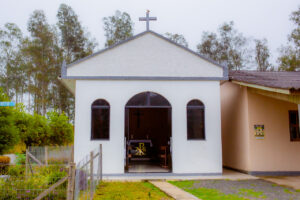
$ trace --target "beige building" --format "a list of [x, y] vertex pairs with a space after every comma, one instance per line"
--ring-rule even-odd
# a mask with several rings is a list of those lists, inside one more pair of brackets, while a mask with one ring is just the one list
[[235, 169], [255, 175], [300, 175], [300, 144], [299, 121], [300, 95], [300, 72], [266, 72], [244, 71], [233, 71], [229, 73], [229, 81], [222, 82], [221, 89], [221, 104], [223, 159], [223, 166]]

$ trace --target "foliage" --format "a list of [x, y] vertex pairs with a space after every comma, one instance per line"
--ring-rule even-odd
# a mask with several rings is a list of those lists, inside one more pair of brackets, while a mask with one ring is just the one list
[[[73, 126], [69, 122], [68, 117], [63, 113], [59, 113], [56, 111], [51, 111], [47, 113], [47, 117], [35, 113], [33, 115], [26, 113], [22, 104], [17, 104], [17, 107], [0, 107], [0, 154], [7, 152], [15, 146], [22, 146], [23, 143], [27, 146], [34, 146], [57, 145], [63, 145], [72, 143], [73, 139]], [[0, 91], [0, 101], [10, 101], [6, 94]], [[27, 148], [23, 146], [23, 148]]]
[[27, 126], [27, 130], [24, 135], [24, 142], [26, 145], [27, 146], [41, 146], [50, 145], [50, 129], [47, 122], [47, 118], [43, 116], [36, 114], [35, 113], [32, 117], [31, 114], [29, 117], [30, 123], [28, 127]]
[[68, 144], [72, 142], [73, 140], [73, 126], [68, 122], [69, 120], [67, 116], [63, 113], [59, 114], [59, 113], [55, 111], [52, 111], [47, 113], [49, 123], [48, 123], [50, 131], [50, 138], [51, 144], [60, 145]]
[[[88, 34], [82, 27], [78, 19], [77, 15], [71, 7], [65, 4], [61, 4], [58, 11], [57, 16], [58, 21], [57, 26], [59, 30], [60, 45], [62, 50], [61, 60], [67, 61], [65, 63], [70, 63], [87, 56], [93, 53], [93, 51], [97, 43], [89, 38]], [[65, 113], [70, 117], [74, 115], [74, 98], [72, 94], [65, 88], [57, 78], [61, 74], [60, 67], [62, 65], [58, 65], [55, 69], [54, 77], [55, 83], [52, 94], [53, 98], [53, 106], [61, 111]]]
[[[33, 199], [37, 197], [42, 191], [49, 187], [55, 182], [67, 175], [67, 171], [65, 167], [57, 166], [44, 166], [40, 167], [32, 166], [34, 169], [34, 175], [30, 175], [25, 178], [24, 176], [25, 170], [25, 166], [21, 165], [14, 166], [10, 166], [8, 171], [9, 179], [0, 179], [0, 199]], [[55, 199], [59, 200], [65, 199], [66, 191], [66, 183], [65, 183], [56, 190], [48, 195], [49, 199]]]
[[132, 36], [133, 36], [133, 27], [134, 25], [129, 14], [125, 12], [120, 12], [118, 9], [113, 16], [105, 17], [103, 18], [105, 35], [106, 37], [106, 41], [105, 45], [106, 47], [110, 46], [127, 39], [128, 38]]
[[271, 64], [269, 62], [270, 53], [267, 45], [267, 41], [266, 39], [260, 40], [256, 39], [255, 42], [255, 59], [257, 66], [257, 70], [260, 71], [266, 71], [272, 68]]
[[50, 26], [47, 21], [45, 14], [42, 10], [35, 10], [29, 19], [28, 24], [28, 30], [31, 34], [31, 38], [27, 39], [24, 46], [22, 50], [27, 58], [28, 60], [27, 64], [28, 68], [28, 72], [33, 81], [30, 81], [28, 87], [29, 92], [33, 95], [34, 108], [34, 112], [38, 114], [46, 115], [47, 109], [50, 105], [51, 101], [49, 90], [52, 85], [55, 69], [61, 62], [60, 58], [61, 50], [58, 45], [58, 37], [55, 28]]
[[22, 40], [23, 38], [21, 30], [17, 26], [16, 24], [10, 23], [6, 23], [3, 29], [0, 28], [0, 87], [2, 86], [6, 94], [8, 94], [10, 98], [14, 96], [17, 103], [20, 95], [21, 97], [26, 90], [26, 80], [24, 64], [22, 57], [19, 50], [21, 47]]
[[234, 70], [242, 69], [248, 61], [248, 55], [249, 51], [246, 47], [247, 43], [247, 39], [240, 33], [234, 28], [234, 24], [231, 20], [231, 22], [222, 24], [218, 30], [218, 34], [210, 32], [203, 32], [202, 39], [201, 43], [197, 45], [198, 52], [203, 55], [222, 64], [227, 65], [229, 69]]
[[16, 165], [21, 165], [26, 163], [26, 154], [18, 154], [20, 153], [16, 154]]
[[61, 145], [70, 144], [73, 140], [73, 129], [72, 125], [68, 122], [69, 120], [67, 116], [64, 113], [60, 114], [56, 111], [52, 111], [47, 113], [47, 117], [42, 116], [37, 114], [32, 115], [34, 116], [28, 115], [30, 123], [29, 123], [26, 131], [23, 136], [24, 142], [27, 146], [36, 146], [57, 145]]
[[[10, 149], [16, 144], [19, 142], [19, 133], [17, 128], [14, 123], [15, 117], [13, 108], [9, 107], [0, 107], [0, 155], [4, 153], [6, 151]], [[0, 90], [0, 101], [9, 101], [9, 99], [6, 94], [2, 92], [1, 87]]]
[[163, 199], [167, 200], [168, 199], [172, 199], [160, 190], [148, 182], [101, 182], [97, 189], [95, 193], [94, 199], [97, 200], [103, 199], [110, 200], [122, 200], [137, 199], [146, 200], [151, 199], [155, 200], [155, 199], [159, 200]]
[[96, 44], [93, 41], [89, 40], [80, 23], [77, 15], [71, 7], [65, 4], [61, 4], [58, 11], [57, 16], [58, 21], [57, 25], [60, 31], [61, 40], [61, 44], [63, 48], [64, 56], [66, 62], [68, 63], [73, 62], [79, 59], [87, 56], [93, 53], [93, 50]]
[[186, 40], [183, 35], [179, 34], [165, 33], [167, 34], [165, 34], [167, 38], [175, 42], [175, 43], [179, 43], [177, 44], [181, 45], [185, 47], [188, 47], [188, 44]]
[[[49, 110], [56, 109], [60, 112], [64, 112], [72, 121], [74, 113], [74, 98], [58, 79], [61, 72], [61, 66], [64, 59], [69, 63], [92, 54], [96, 44], [82, 27], [76, 14], [71, 7], [62, 3], [57, 13], [57, 24], [53, 25], [49, 24], [43, 10], [35, 10], [31, 15], [28, 21], [27, 29], [31, 35], [25, 38], [22, 32], [18, 26], [12, 23], [8, 23], [0, 28], [0, 85], [8, 96], [17, 103], [22, 102], [28, 102], [27, 111], [33, 112], [45, 116]], [[24, 96], [29, 99], [24, 100]]]
[[[25, 153], [26, 149], [26, 145], [23, 141], [22, 143], [22, 139], [21, 140], [21, 141], [10, 149], [11, 150], [5, 151], [5, 154], [20, 154]], [[22, 134], [20, 131], [19, 135], [20, 133], [20, 137], [21, 139], [22, 137], [21, 133]]]
[[290, 19], [296, 26], [288, 37], [289, 41], [288, 45], [284, 46], [283, 45], [280, 49], [280, 56], [278, 59], [279, 66], [279, 70], [284, 71], [295, 71], [300, 70], [300, 6], [299, 6], [297, 11], [295, 11], [291, 14]]

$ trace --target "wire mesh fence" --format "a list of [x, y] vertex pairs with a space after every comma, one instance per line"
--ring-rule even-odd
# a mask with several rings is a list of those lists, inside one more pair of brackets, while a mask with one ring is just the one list
[[102, 179], [102, 145], [100, 144], [99, 148], [95, 149], [94, 150], [90, 152], [90, 154], [85, 156], [82, 160], [78, 162], [76, 166], [75, 187], [75, 200], [92, 200], [97, 186]]
[[22, 161], [12, 165], [0, 164], [0, 200], [57, 200], [79, 200], [92, 200], [97, 186], [102, 179], [102, 144], [98, 148], [93, 150], [80, 161], [76, 166], [73, 162], [73, 152], [72, 147], [29, 147], [24, 156], [24, 161]]
[[[29, 153], [32, 155], [39, 161], [43, 164], [67, 164], [73, 161], [73, 146], [32, 146], [27, 149], [28, 153]], [[31, 161], [35, 162], [37, 161], [33, 160]]]
[[[17, 200], [15, 199], [28, 200], [35, 199], [42, 192], [48, 189], [52, 185], [56, 183], [59, 180], [67, 176], [68, 174], [68, 170], [66, 165], [41, 165], [32, 164], [30, 173], [26, 175], [26, 165], [0, 165], [0, 199], [3, 200]], [[43, 199], [54, 199], [58, 200], [62, 199], [66, 199], [66, 183], [63, 183], [53, 190], [48, 193]]]
[[15, 164], [0, 164], [0, 200], [36, 200], [40, 199], [47, 200], [65, 200], [68, 195], [68, 191], [73, 185], [69, 186], [70, 174], [70, 170], [73, 158], [72, 146], [66, 147], [30, 147], [23, 156], [24, 158], [20, 160]]

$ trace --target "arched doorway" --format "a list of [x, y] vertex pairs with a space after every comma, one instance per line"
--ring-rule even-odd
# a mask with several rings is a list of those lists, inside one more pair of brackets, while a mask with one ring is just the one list
[[171, 106], [167, 99], [157, 93], [151, 92], [143, 92], [132, 97], [127, 103], [125, 107], [125, 131], [126, 153], [125, 172], [172, 172], [171, 145]]

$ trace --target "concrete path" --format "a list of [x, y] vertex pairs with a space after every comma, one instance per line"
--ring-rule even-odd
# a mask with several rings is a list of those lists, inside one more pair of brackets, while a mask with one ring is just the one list
[[260, 178], [265, 180], [268, 181], [275, 183], [279, 185], [287, 186], [297, 190], [300, 190], [300, 176], [275, 176], [273, 177], [260, 177]]
[[173, 198], [177, 200], [199, 200], [198, 198], [187, 192], [165, 181], [150, 181], [150, 183], [151, 183], [167, 194]]

